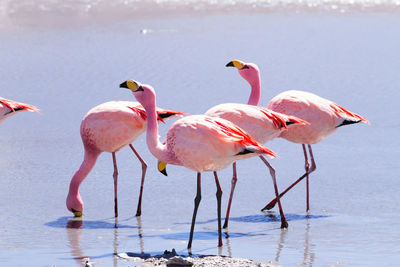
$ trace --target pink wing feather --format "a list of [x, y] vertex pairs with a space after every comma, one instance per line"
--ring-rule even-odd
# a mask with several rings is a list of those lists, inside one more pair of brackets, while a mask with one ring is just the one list
[[288, 121], [299, 124], [303, 125], [307, 125], [310, 124], [306, 121], [298, 118], [294, 116], [287, 115], [277, 112], [271, 110], [266, 108], [260, 108], [260, 111], [271, 120], [276, 128], [279, 129], [282, 127], [286, 129], [287, 129], [287, 125], [286, 122]]
[[370, 124], [368, 120], [365, 118], [355, 113], [351, 112], [340, 106], [334, 103], [330, 104], [330, 106], [333, 110], [334, 110], [335, 114], [339, 116], [344, 118], [348, 117], [358, 119], [362, 122], [369, 124]]
[[[185, 113], [176, 111], [161, 109], [162, 108], [157, 108], [157, 120], [162, 122], [165, 123], [163, 116], [167, 118], [172, 117], [184, 115], [184, 114]], [[148, 119], [147, 118], [146, 112], [144, 108], [140, 105], [135, 107], [129, 106], [127, 107], [129, 108], [135, 112], [144, 120]]]
[[237, 126], [235, 126], [232, 122], [230, 125], [226, 124], [224, 124], [216, 120], [209, 118], [205, 118], [205, 120], [213, 125], [218, 128], [218, 130], [222, 131], [225, 135], [235, 142], [236, 142], [245, 147], [250, 145], [257, 148], [259, 151], [265, 154], [273, 157], [277, 157], [277, 155], [271, 150], [261, 144], [257, 143], [249, 134]]

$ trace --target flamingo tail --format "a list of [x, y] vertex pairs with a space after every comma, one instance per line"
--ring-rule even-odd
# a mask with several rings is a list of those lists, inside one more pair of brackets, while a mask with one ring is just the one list
[[336, 104], [331, 104], [330, 106], [338, 116], [342, 117], [344, 120], [342, 123], [337, 126], [336, 127], [336, 128], [342, 126], [357, 123], [362, 122], [368, 124], [370, 124], [368, 120], [364, 117], [355, 113], [351, 112]]

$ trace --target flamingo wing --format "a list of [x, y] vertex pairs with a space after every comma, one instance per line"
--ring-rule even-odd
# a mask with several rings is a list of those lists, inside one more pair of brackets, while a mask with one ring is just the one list
[[[176, 111], [163, 109], [158, 107], [156, 108], [157, 116], [157, 120], [161, 122], [165, 123], [164, 119], [171, 118], [184, 115], [184, 114], [185, 113]], [[147, 118], [145, 109], [140, 105], [136, 105], [138, 106], [126, 106], [130, 109], [136, 113], [144, 120], [148, 119]]]
[[250, 157], [255, 154], [264, 154], [270, 157], [276, 157], [276, 154], [264, 146], [256, 142], [247, 132], [230, 122], [224, 119], [202, 115], [193, 115], [182, 118], [173, 124], [168, 132], [166, 145], [173, 156], [175, 163], [172, 164], [182, 165], [186, 167], [200, 172], [213, 170], [213, 171], [222, 169], [237, 160]]

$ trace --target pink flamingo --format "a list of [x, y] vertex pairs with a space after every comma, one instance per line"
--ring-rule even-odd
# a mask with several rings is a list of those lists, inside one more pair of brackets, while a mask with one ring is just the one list
[[218, 235], [219, 235], [218, 246], [222, 246], [221, 229], [221, 200], [222, 192], [217, 175], [217, 171], [222, 169], [237, 160], [263, 154], [273, 157], [276, 157], [272, 151], [257, 142], [248, 134], [243, 130], [229, 121], [219, 118], [212, 117], [204, 115], [194, 115], [185, 117], [180, 119], [173, 124], [168, 131], [165, 142], [161, 143], [159, 140], [155, 109], [156, 103], [156, 96], [154, 90], [151, 86], [141, 84], [132, 80], [128, 80], [121, 84], [120, 87], [130, 89], [133, 93], [136, 99], [142, 104], [146, 111], [148, 118], [146, 137], [147, 144], [150, 151], [159, 161], [158, 167], [161, 172], [165, 173], [165, 167], [167, 163], [186, 167], [197, 172], [197, 193], [194, 202], [194, 208], [188, 245], [188, 249], [191, 248], [195, 222], [198, 208], [201, 198], [201, 172], [209, 171], [213, 171], [217, 189]]
[[[292, 125], [279, 133], [279, 137], [284, 138], [289, 141], [302, 144], [305, 158], [305, 165], [306, 173], [297, 180], [277, 197], [264, 207], [262, 210], [271, 209], [275, 206], [279, 198], [292, 188], [296, 184], [307, 176], [307, 213], [309, 210], [309, 188], [308, 175], [316, 169], [316, 167], [310, 144], [314, 144], [320, 141], [335, 131], [340, 126], [362, 122], [370, 124], [364, 117], [351, 112], [328, 100], [320, 97], [314, 94], [300, 91], [286, 91], [273, 98], [268, 105], [268, 109], [277, 112], [294, 116], [309, 123]], [[256, 64], [252, 63], [245, 63], [237, 60], [233, 60], [226, 66], [235, 67], [239, 70], [239, 74], [250, 83], [252, 90], [248, 104], [258, 105], [261, 90], [260, 81], [259, 70]], [[305, 144], [308, 144], [309, 152], [311, 160], [311, 167], [308, 161]], [[257, 139], [257, 135], [245, 127], [237, 124], [246, 130]]]
[[[68, 195], [66, 201], [67, 208], [77, 217], [83, 216], [83, 202], [79, 192], [79, 187], [82, 182], [87, 176], [93, 167], [99, 155], [103, 152], [110, 152], [112, 155], [114, 170], [113, 176], [114, 180], [114, 207], [115, 217], [118, 217], [117, 186], [118, 172], [115, 153], [127, 145], [129, 146], [142, 165], [142, 171], [141, 184], [136, 216], [141, 216], [141, 207], [143, 188], [147, 166], [146, 162], [142, 158], [132, 145], [131, 143], [135, 140], [145, 131], [147, 116], [145, 111], [139, 103], [127, 101], [111, 101], [99, 105], [93, 108], [86, 114], [81, 123], [80, 131], [82, 140], [84, 147], [84, 159], [81, 165], [72, 178], [70, 183]], [[156, 109], [158, 121], [183, 114], [180, 112], [174, 111], [158, 108]]]
[[[277, 197], [267, 204], [262, 210], [269, 209], [274, 207], [278, 199], [288, 192], [292, 187], [306, 177], [306, 209], [308, 214], [310, 209], [309, 200], [309, 174], [315, 170], [316, 166], [311, 147], [311, 144], [315, 144], [321, 141], [329, 135], [333, 133], [341, 126], [363, 122], [369, 124], [367, 119], [355, 113], [351, 112], [331, 101], [308, 92], [291, 90], [283, 92], [276, 96], [269, 102], [268, 107], [273, 110], [298, 117], [309, 122], [311, 124], [299, 127], [298, 125], [291, 127], [286, 131], [281, 133], [280, 137], [292, 142], [302, 144], [305, 160], [305, 173]], [[309, 156], [311, 161], [311, 166], [308, 160], [306, 145], [307, 144]]]
[[36, 112], [40, 112], [38, 108], [32, 105], [26, 104], [3, 98], [0, 97], [0, 122], [1, 124], [4, 120], [20, 111]]
[[[308, 123], [293, 116], [289, 116], [266, 108], [257, 106], [259, 102], [261, 82], [258, 66], [252, 63], [245, 63], [238, 60], [234, 60], [225, 65], [228, 67], [236, 67], [243, 78], [248, 81], [251, 87], [251, 93], [247, 104], [229, 103], [218, 105], [208, 110], [205, 114], [210, 116], [223, 118], [232, 122], [246, 131], [259, 143], [264, 143], [277, 137], [291, 125], [298, 124], [303, 125]], [[227, 228], [228, 224], [231, 205], [234, 191], [237, 180], [236, 169], [236, 163], [233, 163], [233, 177], [231, 183], [231, 191], [224, 224], [222, 228]], [[275, 191], [278, 195], [278, 191], [275, 174], [275, 170], [266, 160], [263, 156], [260, 156], [261, 160], [268, 166], [272, 177]], [[288, 226], [285, 216], [282, 209], [281, 203], [278, 203], [281, 220], [281, 228], [287, 228]]]

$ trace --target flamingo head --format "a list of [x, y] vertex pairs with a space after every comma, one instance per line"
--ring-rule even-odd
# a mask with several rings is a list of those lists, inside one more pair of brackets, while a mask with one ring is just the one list
[[140, 102], [145, 109], [154, 105], [156, 96], [155, 93], [154, 89], [149, 85], [142, 84], [136, 81], [132, 80], [128, 80], [120, 84], [120, 88], [125, 88], [131, 90], [136, 99]]
[[82, 217], [83, 215], [83, 202], [79, 193], [76, 195], [70, 194], [67, 196], [66, 205], [69, 211], [73, 213], [75, 217]]
[[246, 63], [239, 60], [233, 60], [227, 64], [226, 63], [226, 67], [236, 67], [238, 70], [240, 75], [246, 80], [250, 83], [256, 80], [260, 79], [259, 73], [259, 69], [257, 65], [253, 63]]

